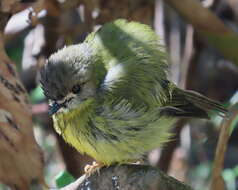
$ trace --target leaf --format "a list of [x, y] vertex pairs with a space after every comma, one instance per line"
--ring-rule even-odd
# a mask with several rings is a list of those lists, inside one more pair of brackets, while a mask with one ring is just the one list
[[75, 181], [75, 179], [70, 173], [66, 171], [64, 171], [60, 172], [55, 178], [55, 181], [58, 188], [61, 188]]
[[43, 100], [45, 99], [45, 97], [42, 89], [39, 84], [35, 89], [31, 91], [30, 95], [30, 99], [32, 103], [38, 103]]

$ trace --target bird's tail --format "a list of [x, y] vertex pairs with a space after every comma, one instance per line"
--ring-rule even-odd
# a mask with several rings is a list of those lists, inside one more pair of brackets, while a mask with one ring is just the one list
[[[222, 117], [227, 117], [229, 114], [228, 110], [221, 104], [220, 103], [216, 101], [211, 99], [204, 96], [199, 93], [190, 90], [186, 90], [176, 89], [178, 94], [179, 94], [184, 97], [185, 101], [187, 101], [193, 105], [195, 109], [196, 108], [197, 108], [201, 111], [202, 110], [206, 112], [209, 118], [210, 113], [215, 113], [221, 116]], [[197, 109], [193, 110], [196, 111], [196, 110]]]

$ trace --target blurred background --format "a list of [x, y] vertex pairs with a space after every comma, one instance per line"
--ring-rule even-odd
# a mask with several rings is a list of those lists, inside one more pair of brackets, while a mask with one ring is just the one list
[[[45, 62], [49, 55], [66, 45], [81, 43], [89, 33], [97, 29], [105, 23], [120, 18], [136, 21], [150, 25], [160, 37], [162, 42], [167, 48], [170, 65], [169, 78], [182, 88], [194, 90], [221, 102], [226, 106], [236, 103], [238, 98], [238, 71], [237, 64], [222, 56], [215, 46], [210, 45], [198, 31], [183, 17], [162, 0], [43, 0], [21, 0], [17, 11], [9, 15], [9, 19], [4, 29], [4, 40], [7, 53], [11, 60], [15, 62], [20, 78], [28, 93], [31, 101], [34, 126], [34, 135], [43, 152], [44, 158], [44, 177], [49, 186], [54, 187], [62, 175], [70, 175], [70, 181], [84, 174], [84, 166], [91, 163], [92, 159], [77, 152], [63, 141], [53, 130], [52, 121], [48, 114], [48, 105], [39, 84], [39, 69]], [[206, 190], [210, 181], [212, 165], [222, 119], [215, 115], [210, 121], [181, 119], [174, 130], [175, 136], [168, 144], [149, 153], [145, 157], [145, 163], [158, 167], [172, 176], [189, 184], [197, 190]], [[238, 189], [238, 137], [237, 118], [231, 124], [230, 128], [232, 132], [229, 140], [225, 158], [224, 169], [222, 173], [227, 189], [232, 190]], [[190, 0], [200, 2], [203, 6], [210, 10], [230, 29], [234, 32], [238, 31], [238, 3], [234, 0]], [[203, 19], [204, 26], [214, 24], [209, 20]], [[7, 186], [0, 184], [0, 190], [8, 190]], [[189, 12], [195, 15], [199, 12]], [[69, 173], [61, 173], [65, 170]]]

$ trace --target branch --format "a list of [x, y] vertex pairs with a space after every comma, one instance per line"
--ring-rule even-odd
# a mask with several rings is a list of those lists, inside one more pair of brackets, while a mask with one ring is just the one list
[[229, 119], [224, 119], [221, 126], [221, 129], [219, 137], [215, 155], [215, 159], [213, 167], [211, 182], [211, 190], [221, 190], [226, 189], [225, 187], [225, 183], [221, 174], [222, 174], [225, 155], [227, 147], [228, 140], [230, 136], [230, 127], [233, 121], [237, 116], [238, 115], [238, 111], [235, 111], [231, 116]]
[[29, 102], [28, 99], [27, 94], [23, 86], [20, 82], [14, 63], [9, 58], [6, 54], [4, 47], [3, 30], [9, 18], [11, 10], [6, 10], [10, 12], [4, 12], [7, 6], [3, 3], [10, 2], [14, 4], [13, 0], [9, 1], [5, 1], [1, 2], [0, 11], [0, 156], [0, 181], [8, 185], [14, 189], [24, 190], [28, 190], [33, 182], [39, 181], [44, 184], [43, 175], [43, 166], [42, 153], [34, 138], [33, 131], [33, 127]]
[[192, 190], [192, 188], [167, 175], [158, 169], [150, 166], [140, 165], [122, 165], [118, 166], [111, 166], [107, 168], [102, 168], [99, 173], [95, 173], [87, 179], [85, 175], [81, 177], [75, 182], [61, 189], [62, 190], [84, 190], [89, 189], [106, 190], [108, 189], [119, 190]]
[[206, 39], [208, 43], [212, 45], [220, 51], [220, 53], [228, 59], [232, 61], [238, 66], [238, 35], [225, 26], [223, 22], [207, 8], [204, 8], [200, 2], [195, 0], [163, 0], [173, 8], [185, 19], [190, 23], [191, 23], [197, 32]]

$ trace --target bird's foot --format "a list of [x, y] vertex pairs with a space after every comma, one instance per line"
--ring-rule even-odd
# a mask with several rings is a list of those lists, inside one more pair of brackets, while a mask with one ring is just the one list
[[93, 173], [98, 172], [99, 175], [100, 171], [99, 170], [104, 166], [106, 166], [104, 164], [100, 162], [95, 162], [95, 161], [91, 164], [93, 165], [86, 165], [84, 169], [85, 173], [87, 177], [91, 176]]

